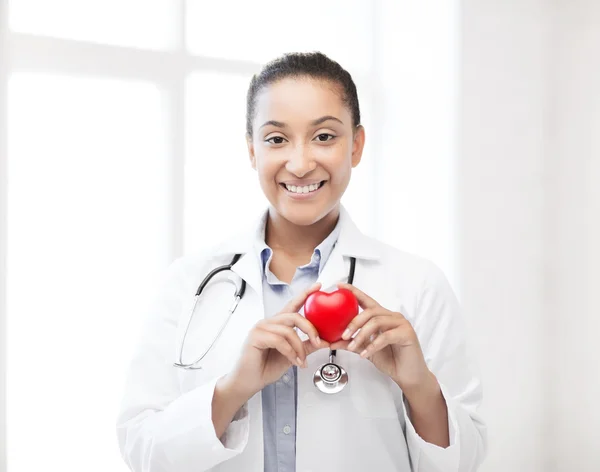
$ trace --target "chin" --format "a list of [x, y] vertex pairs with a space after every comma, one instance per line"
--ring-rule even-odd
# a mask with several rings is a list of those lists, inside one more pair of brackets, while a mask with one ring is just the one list
[[290, 203], [275, 206], [276, 211], [284, 218], [291, 223], [298, 226], [309, 226], [318, 222], [329, 214], [336, 206], [335, 204], [325, 206], [321, 204], [288, 204]]

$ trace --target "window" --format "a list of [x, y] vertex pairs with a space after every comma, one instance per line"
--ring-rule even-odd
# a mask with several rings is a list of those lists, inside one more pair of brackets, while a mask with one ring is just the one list
[[[452, 89], [452, 70], [447, 62], [434, 71], [423, 70], [423, 57], [434, 61], [453, 48], [448, 40], [453, 17], [446, 11], [433, 24], [413, 2], [347, 0], [316, 2], [151, 0], [53, 1], [11, 0], [2, 37], [8, 38], [8, 112], [7, 223], [6, 305], [0, 306], [7, 328], [6, 392], [8, 472], [26, 472], [43, 469], [80, 470], [82, 462], [90, 472], [127, 470], [118, 453], [115, 424], [125, 373], [143, 317], [167, 265], [179, 255], [195, 252], [219, 240], [267, 205], [248, 159], [245, 140], [245, 96], [250, 77], [266, 61], [286, 51], [321, 50], [344, 65], [356, 80], [367, 139], [363, 160], [355, 170], [343, 202], [364, 231], [394, 245], [429, 256], [449, 272], [452, 249], [448, 212], [452, 154], [450, 125]], [[428, 41], [418, 55], [410, 53], [421, 40]], [[408, 26], [399, 36], [397, 20]], [[431, 71], [436, 77], [422, 80]]]
[[96, 458], [90, 467], [100, 470], [122, 470], [114, 453], [114, 415], [119, 399], [116, 386], [123, 381], [125, 372], [124, 358], [131, 355], [131, 338], [139, 323], [140, 310], [166, 261], [168, 229], [164, 175], [167, 163], [163, 133], [161, 95], [155, 84], [41, 74], [15, 73], [9, 82], [8, 263], [8, 324], [7, 409], [8, 471], [29, 471], [53, 463], [62, 470], [77, 470], [92, 457]]

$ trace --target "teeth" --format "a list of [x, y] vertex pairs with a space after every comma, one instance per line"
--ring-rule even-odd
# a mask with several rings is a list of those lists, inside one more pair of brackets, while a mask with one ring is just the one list
[[300, 194], [312, 192], [318, 189], [319, 187], [319, 183], [318, 183], [307, 186], [305, 186], [299, 187], [301, 186], [286, 185], [287, 190], [294, 193]]

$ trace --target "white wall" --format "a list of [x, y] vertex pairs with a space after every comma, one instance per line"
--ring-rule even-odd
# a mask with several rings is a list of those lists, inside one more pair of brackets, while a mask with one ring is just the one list
[[546, 412], [546, 379], [543, 373], [546, 318], [543, 303], [543, 170], [546, 147], [545, 124], [548, 95], [548, 5], [542, 0], [462, 0], [461, 39], [459, 145], [457, 175], [459, 268], [463, 307], [471, 326], [476, 349], [479, 353], [484, 385], [484, 414], [489, 426], [490, 451], [481, 471], [488, 472], [527, 472], [540, 471], [547, 444], [542, 428], [542, 420]]
[[552, 472], [565, 471], [590, 472], [600, 470], [600, 448], [598, 441], [600, 426], [600, 347], [600, 66], [600, 2], [596, 0], [563, 0], [555, 2], [554, 33], [551, 47], [554, 54], [552, 70], [554, 97], [548, 147], [545, 215], [547, 242], [547, 283], [545, 313], [550, 321], [550, 334], [547, 353], [551, 364], [548, 373], [553, 376], [553, 403], [545, 426], [554, 434], [548, 448], [548, 470]]
[[597, 443], [600, 415], [597, 403], [600, 396], [600, 315], [600, 4], [597, 0], [525, 1], [462, 0], [460, 135], [458, 174], [459, 255], [463, 305], [474, 332], [484, 377], [485, 399], [484, 413], [490, 428], [490, 451], [482, 472], [588, 472], [600, 470], [600, 455]]
[[460, 291], [456, 273], [454, 250], [455, 242], [453, 170], [456, 153], [457, 62], [458, 36], [458, 0], [379, 0], [375, 66], [377, 71], [373, 101], [380, 120], [374, 129], [365, 129], [377, 160], [376, 211], [378, 230], [375, 236], [393, 245], [428, 258], [438, 264], [447, 275], [455, 290]]
[[0, 471], [5, 470], [6, 462], [6, 416], [5, 411], [6, 395], [6, 372], [4, 368], [6, 364], [6, 274], [6, 261], [7, 249], [6, 244], [7, 224], [6, 213], [2, 210], [6, 209], [7, 185], [6, 177], [7, 172], [6, 117], [7, 109], [6, 80], [6, 45], [5, 28], [7, 0], [0, 0]]

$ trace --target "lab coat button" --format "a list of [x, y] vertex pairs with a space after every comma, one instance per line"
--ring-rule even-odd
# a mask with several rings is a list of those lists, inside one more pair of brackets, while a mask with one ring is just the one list
[[284, 434], [288, 435], [291, 431], [291, 427], [289, 425], [285, 425], [283, 429]]
[[290, 377], [287, 373], [283, 375], [283, 382], [287, 384], [289, 384], [290, 380]]

